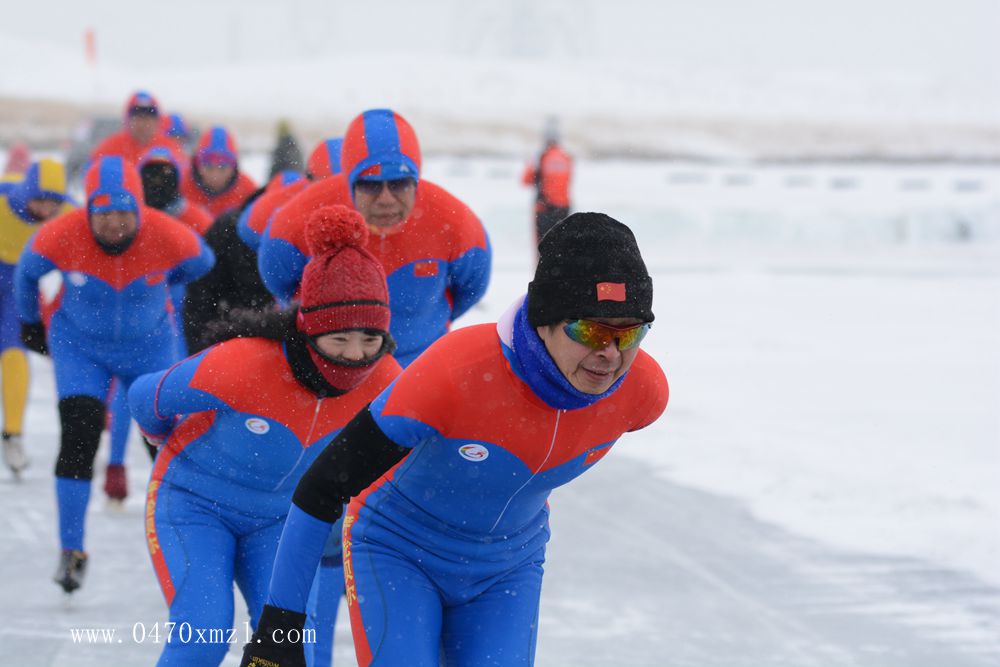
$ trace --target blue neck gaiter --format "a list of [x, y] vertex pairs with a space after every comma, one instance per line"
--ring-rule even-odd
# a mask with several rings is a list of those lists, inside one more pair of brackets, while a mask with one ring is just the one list
[[620, 378], [603, 394], [590, 394], [582, 392], [573, 387], [556, 365], [534, 327], [530, 325], [527, 319], [527, 301], [518, 310], [514, 319], [512, 332], [513, 362], [517, 374], [529, 386], [531, 390], [549, 406], [557, 409], [570, 410], [586, 407], [612, 394], [623, 382], [627, 373]]

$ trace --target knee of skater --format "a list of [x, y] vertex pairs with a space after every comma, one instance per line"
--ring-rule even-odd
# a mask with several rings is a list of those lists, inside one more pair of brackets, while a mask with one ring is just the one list
[[59, 410], [62, 433], [60, 451], [56, 466], [56, 476], [75, 479], [91, 479], [93, 475], [93, 464], [104, 423], [104, 403], [95, 397], [86, 395], [74, 395], [59, 400]]

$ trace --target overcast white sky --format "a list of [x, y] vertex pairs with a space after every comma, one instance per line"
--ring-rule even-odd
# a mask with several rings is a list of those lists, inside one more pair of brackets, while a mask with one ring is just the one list
[[[639, 151], [658, 154], [799, 155], [828, 144], [833, 155], [996, 155], [1000, 145], [1000, 0], [507, 0], [487, 3], [458, 0], [382, 0], [376, 4], [325, 0], [183, 0], [161, 3], [126, 0], [14, 2], [3, 6], [0, 41], [0, 97], [61, 99], [96, 104], [116, 112], [131, 89], [148, 88], [169, 108], [214, 119], [287, 117], [301, 124], [339, 128], [361, 109], [390, 105], [420, 124], [429, 144], [448, 150], [523, 151], [548, 114], [558, 114], [578, 147], [597, 153]], [[84, 33], [91, 26], [97, 36], [98, 68], [84, 63]], [[473, 126], [476, 137], [456, 133]]]
[[1000, 2], [990, 0], [621, 0], [611, 3], [598, 0], [514, 0], [475, 4], [458, 0], [382, 0], [377, 3], [338, 2], [334, 0], [174, 0], [169, 3], [141, 3], [131, 0], [62, 1], [5, 3], [0, 33], [59, 43], [82, 52], [83, 32], [88, 25], [96, 28], [100, 57], [113, 61], [165, 66], [341, 54], [363, 51], [533, 59], [568, 58], [602, 60], [633, 59], [638, 65], [719, 67], [723, 68], [850, 69], [862, 76], [870, 70], [939, 70], [961, 75], [989, 72], [1000, 59]]

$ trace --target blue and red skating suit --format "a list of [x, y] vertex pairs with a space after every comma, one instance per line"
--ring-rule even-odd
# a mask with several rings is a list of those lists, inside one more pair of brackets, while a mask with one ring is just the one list
[[203, 237], [214, 222], [209, 212], [202, 207], [194, 204], [183, 198], [179, 198], [164, 210], [164, 211]]
[[340, 163], [341, 138], [323, 140], [312, 152], [307, 163], [308, 178], [285, 184], [280, 189], [269, 186], [267, 191], [241, 213], [237, 226], [237, 233], [241, 240], [256, 253], [274, 214], [283, 204], [310, 185], [311, 181], [318, 181], [341, 172]]
[[[295, 380], [281, 342], [257, 338], [233, 339], [209, 348], [163, 372], [141, 376], [128, 393], [133, 416], [144, 432], [155, 435], [170, 434], [155, 462], [149, 489], [149, 501], [155, 510], [158, 488], [179, 487], [226, 508], [263, 519], [285, 518], [298, 480], [323, 449], [312, 445], [328, 442], [352, 417], [375, 397], [400, 373], [400, 366], [389, 356], [378, 361], [371, 375], [359, 386], [345, 395], [321, 398]], [[153, 559], [169, 602], [172, 595], [166, 563], [154, 552]], [[175, 416], [181, 417], [174, 427]]]
[[[214, 218], [231, 209], [239, 207], [259, 187], [251, 178], [239, 170], [237, 150], [235, 140], [229, 131], [222, 127], [216, 125], [203, 134], [192, 158], [192, 168], [185, 171], [180, 186], [182, 196], [194, 204], [205, 208]], [[235, 170], [231, 180], [223, 190], [218, 192], [210, 192], [199, 182], [195, 165], [207, 155], [220, 154], [228, 156]]]
[[168, 286], [189, 282], [208, 272], [214, 261], [211, 251], [192, 230], [163, 212], [141, 206], [141, 222], [134, 243], [121, 255], [109, 255], [98, 246], [92, 235], [85, 210], [74, 211], [44, 224], [21, 256], [17, 272], [19, 316], [26, 322], [40, 322], [37, 298], [37, 281], [47, 273], [56, 269], [62, 273], [64, 290], [59, 308], [53, 316], [51, 336], [61, 332], [94, 339], [101, 344], [141, 343], [163, 328], [168, 319]]
[[185, 224], [203, 237], [213, 223], [213, 219], [208, 210], [189, 201], [180, 195], [179, 188], [180, 184], [183, 180], [186, 166], [182, 156], [166, 147], [157, 146], [145, 153], [138, 164], [140, 172], [145, 165], [154, 162], [166, 162], [172, 165], [176, 171], [178, 179], [178, 196], [163, 211]]
[[[391, 357], [382, 358], [362, 385], [341, 396], [321, 398], [295, 380], [281, 342], [256, 338], [228, 340], [183, 361], [169, 370], [139, 377], [128, 394], [134, 417], [146, 434], [170, 434], [157, 458], [148, 487], [146, 513], [147, 546], [173, 622], [204, 628], [230, 629], [233, 618], [233, 581], [241, 588], [254, 626], [265, 600], [281, 529], [299, 478], [335, 434], [398, 375], [400, 368]], [[165, 647], [159, 665], [219, 665], [228, 647], [177, 643]], [[332, 643], [332, 625], [315, 628], [328, 647]]]
[[138, 165], [143, 155], [151, 149], [158, 146], [164, 147], [173, 152], [183, 154], [184, 150], [180, 142], [175, 138], [167, 134], [162, 126], [152, 139], [147, 144], [141, 145], [134, 140], [128, 130], [128, 126], [132, 110], [137, 107], [152, 108], [158, 108], [158, 102], [153, 96], [144, 91], [137, 91], [126, 101], [123, 112], [123, 129], [109, 136], [99, 143], [91, 152], [90, 161], [94, 162], [103, 157], [119, 156], [133, 165]]
[[[372, 227], [367, 248], [381, 262], [387, 277], [392, 317], [391, 332], [398, 345], [396, 358], [405, 367], [434, 341], [446, 333], [451, 322], [471, 308], [485, 293], [490, 277], [491, 251], [485, 229], [470, 208], [444, 189], [426, 180], [421, 180], [417, 187], [414, 207], [408, 219], [389, 232]], [[341, 173], [313, 184], [284, 205], [274, 216], [259, 249], [259, 268], [264, 283], [278, 299], [287, 302], [295, 298], [304, 266], [310, 257], [305, 238], [306, 221], [313, 211], [324, 205], [342, 204], [353, 208], [345, 174]]]
[[[347, 591], [359, 664], [368, 664], [379, 640], [399, 607], [402, 614], [419, 611], [420, 601], [407, 602], [385, 588], [386, 580], [401, 573], [389, 558], [386, 571], [379, 571], [380, 551], [388, 548], [419, 566], [438, 587], [448, 604], [463, 604], [500, 581], [524, 594], [525, 600], [480, 601], [485, 607], [496, 603], [513, 615], [535, 613], [545, 545], [549, 538], [547, 498], [552, 490], [592, 468], [623, 433], [640, 429], [654, 422], [665, 409], [669, 390], [662, 370], [651, 357], [641, 350], [617, 391], [585, 408], [558, 411], [544, 403], [517, 374], [507, 319], [496, 325], [479, 325], [454, 331], [427, 350], [370, 406], [375, 422], [390, 440], [414, 451], [351, 502], [344, 520], [344, 550]], [[511, 635], [511, 642], [534, 640], [520, 635], [532, 626], [530, 618], [498, 620]], [[387, 653], [375, 664], [398, 664]], [[523, 658], [526, 646], [517, 648]]]
[[[136, 238], [124, 252], [114, 256], [103, 251], [92, 236], [87, 210], [74, 211], [43, 224], [22, 254], [15, 275], [15, 290], [19, 317], [26, 322], [39, 322], [38, 281], [47, 273], [57, 269], [62, 275], [63, 289], [48, 332], [55, 366], [59, 398], [79, 394], [92, 395], [103, 401], [107, 393], [106, 370], [127, 380], [170, 364], [173, 359], [166, 351], [172, 348], [177, 335], [169, 314], [170, 288], [199, 278], [210, 270], [215, 257], [197, 234], [162, 212], [141, 205]], [[106, 191], [129, 191], [137, 202], [143, 198], [135, 170], [113, 157], [93, 172], [94, 181], [87, 189], [92, 197]]]
[[242, 211], [237, 222], [237, 234], [242, 241], [255, 252], [258, 251], [262, 238], [275, 212], [283, 205], [310, 185], [310, 181], [303, 179], [278, 187], [269, 186], [267, 190]]
[[257, 189], [257, 185], [248, 175], [237, 171], [233, 184], [223, 191], [218, 193], [210, 193], [194, 182], [193, 169], [186, 171], [187, 176], [182, 180], [181, 192], [185, 199], [196, 205], [201, 206], [216, 218], [227, 211], [239, 207]]
[[95, 161], [102, 157], [119, 156], [134, 165], [138, 164], [144, 154], [154, 147], [164, 147], [171, 151], [183, 152], [183, 147], [173, 138], [159, 133], [151, 139], [149, 143], [141, 145], [134, 140], [127, 130], [121, 130], [104, 139], [92, 152], [90, 157], [91, 161]]
[[[349, 506], [349, 514], [365, 516], [367, 507], [377, 507], [378, 516], [396, 508], [409, 514], [406, 498], [419, 498], [429, 532], [443, 531], [460, 541], [464, 533], [478, 539], [491, 535], [494, 554], [517, 554], [544, 529], [547, 497], [552, 489], [572, 480], [600, 460], [623, 433], [643, 428], [656, 420], [665, 408], [668, 393], [665, 375], [651, 356], [640, 350], [623, 383], [613, 394], [585, 408], [559, 411], [547, 405], [520, 379], [510, 363], [511, 347], [503, 331], [498, 337], [497, 325], [483, 324], [454, 331], [433, 346], [371, 404], [371, 412], [380, 429], [395, 443], [415, 450]], [[408, 536], [421, 543], [430, 537], [418, 530]], [[462, 402], [460, 411], [455, 397], [476, 397]]]

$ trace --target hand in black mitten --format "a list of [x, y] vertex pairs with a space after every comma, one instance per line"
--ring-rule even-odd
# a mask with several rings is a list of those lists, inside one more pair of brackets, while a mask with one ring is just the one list
[[32, 323], [28, 323], [22, 322], [21, 326], [20, 337], [26, 348], [39, 354], [48, 355], [49, 352], [47, 344], [45, 327], [42, 322]]
[[303, 630], [306, 618], [305, 614], [293, 612], [266, 604], [263, 609], [255, 632], [250, 642], [245, 645], [241, 667], [306, 667], [303, 639]]

